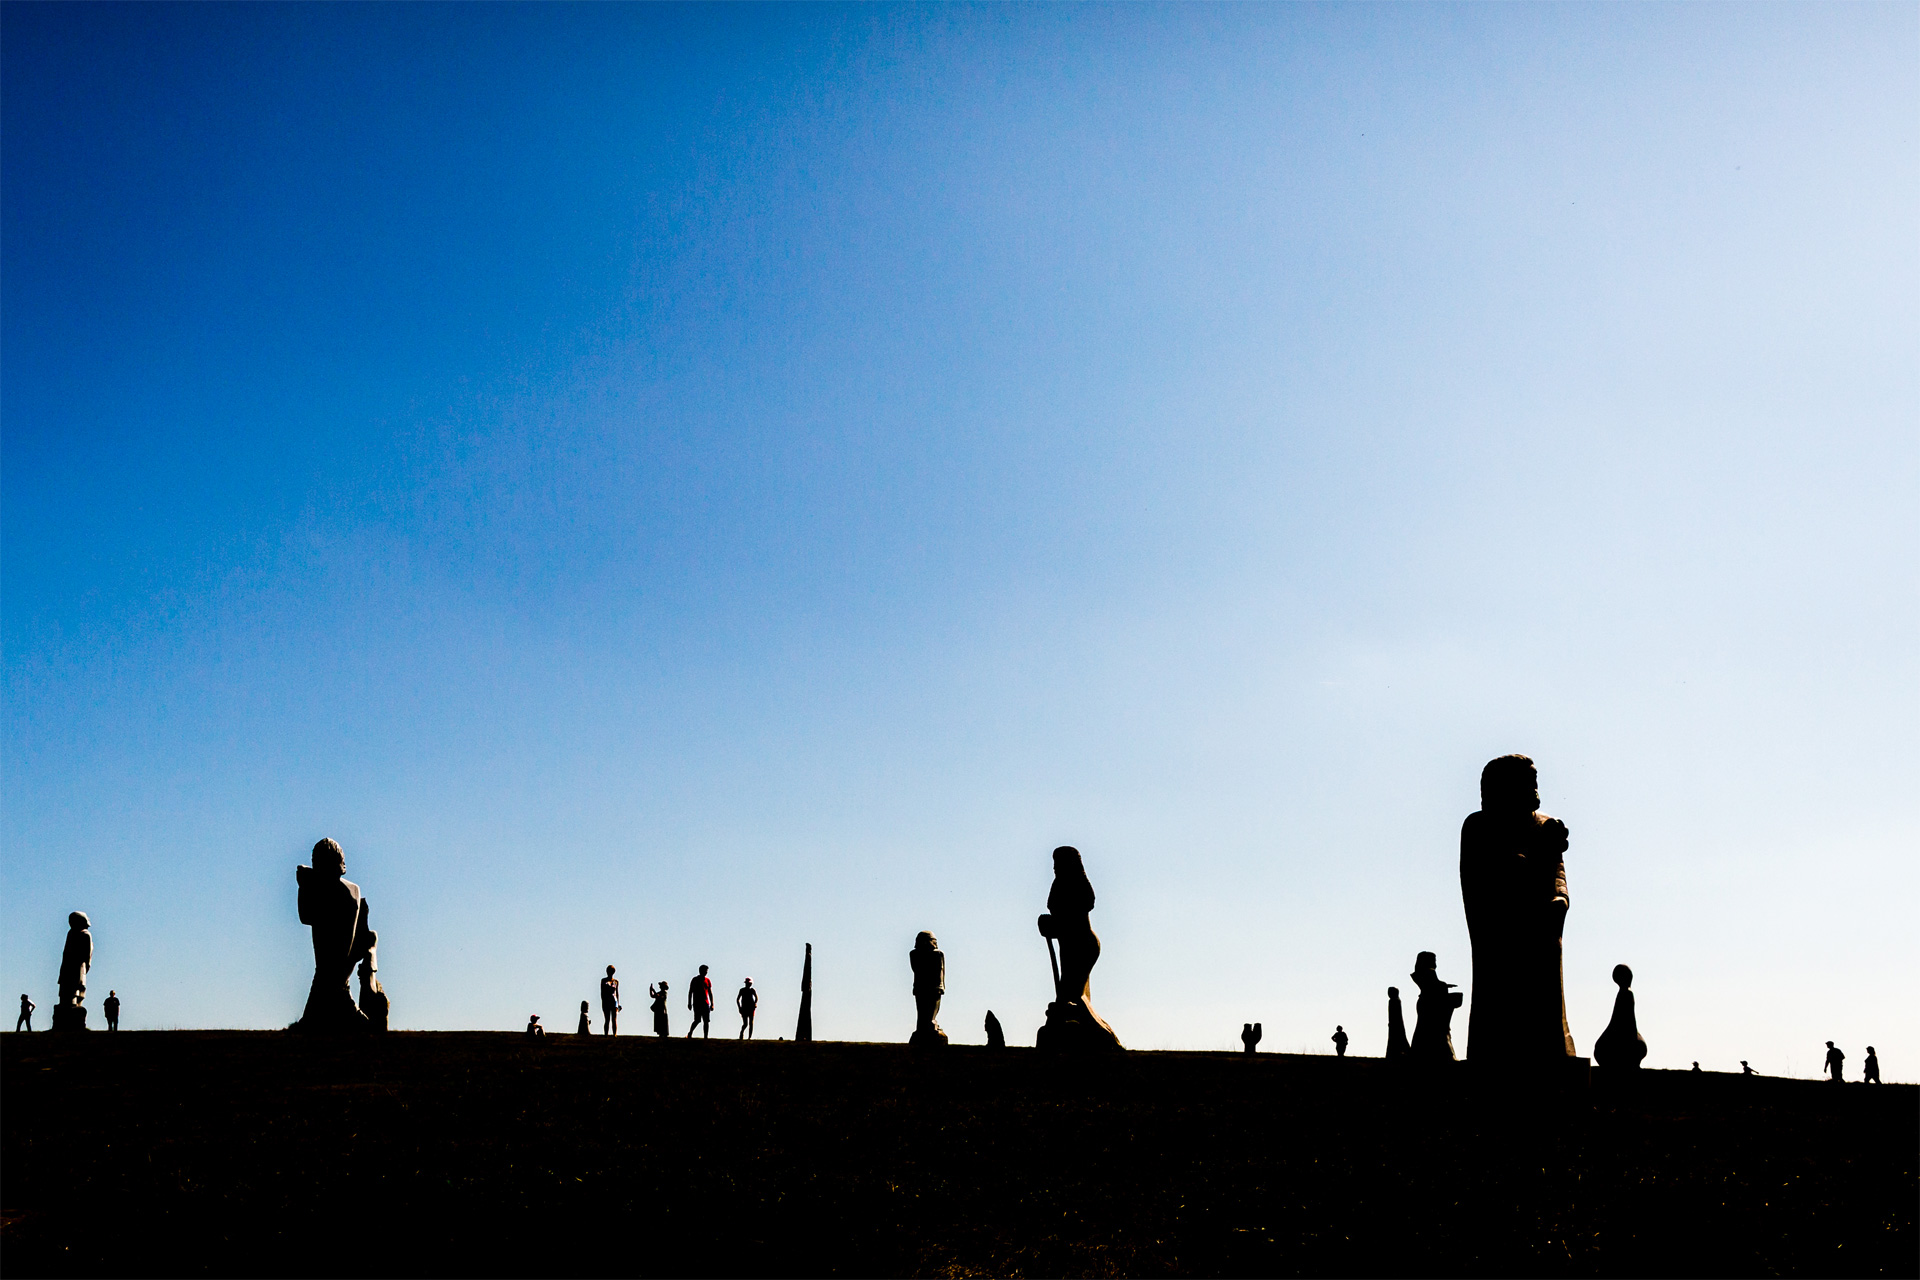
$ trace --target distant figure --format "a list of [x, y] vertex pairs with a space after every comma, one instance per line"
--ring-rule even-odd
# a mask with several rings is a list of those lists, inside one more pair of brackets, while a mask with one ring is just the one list
[[1742, 1076], [1754, 1076], [1759, 1074], [1752, 1069], [1747, 1060], [1741, 1060]]
[[1100, 940], [1091, 928], [1089, 918], [1096, 899], [1079, 850], [1062, 845], [1053, 851], [1054, 878], [1048, 898], [1048, 913], [1038, 918], [1039, 931], [1047, 940], [1051, 960], [1056, 939], [1060, 950], [1055, 965], [1055, 1001], [1048, 1006], [1047, 1021], [1036, 1038], [1040, 1049], [1071, 1052], [1116, 1050], [1122, 1047], [1111, 1027], [1092, 1009], [1090, 1002], [1090, 975], [1101, 954]]
[[1453, 1062], [1455, 1058], [1450, 1031], [1452, 1012], [1463, 1004], [1463, 995], [1454, 989], [1455, 985], [1437, 979], [1437, 959], [1435, 953], [1423, 951], [1418, 954], [1415, 969], [1410, 976], [1419, 993], [1416, 1005], [1416, 1029], [1410, 1048], [1410, 1060], [1422, 1063]]
[[32, 1029], [31, 1022], [33, 1012], [37, 1009], [37, 1005], [29, 999], [28, 994], [22, 993], [20, 997], [20, 1007], [19, 1014], [16, 1024], [16, 1033], [24, 1029], [30, 1033]]
[[988, 1048], [1003, 1049], [1007, 1046], [1001, 1023], [992, 1011], [988, 1010], [984, 1022]]
[[589, 1001], [583, 1000], [580, 1005], [579, 1021], [575, 1033], [584, 1037], [592, 1034], [591, 1028], [590, 1007]]
[[916, 1025], [908, 1044], [923, 1047], [945, 1047], [949, 1039], [936, 1021], [944, 990], [944, 954], [939, 950], [934, 934], [921, 930], [909, 955], [910, 968], [913, 976], [912, 991], [916, 1006]]
[[1699, 1062], [1696, 1060], [1692, 1062], [1691, 1073], [1701, 1073], [1702, 1069]]
[[116, 991], [110, 990], [109, 995], [103, 1003], [103, 1012], [106, 1018], [109, 1031], [117, 1031], [121, 1004]]
[[541, 1037], [545, 1035], [544, 1027], [540, 1023], [540, 1017], [537, 1013], [531, 1016], [525, 1032], [528, 1037]]
[[1873, 1046], [1868, 1046], [1863, 1064], [1862, 1083], [1882, 1084], [1876, 1051]]
[[1638, 1069], [1647, 1054], [1647, 1047], [1637, 1028], [1634, 994], [1631, 989], [1632, 971], [1628, 966], [1621, 964], [1613, 968], [1612, 977], [1618, 987], [1611, 1021], [1594, 1044], [1593, 1058], [1601, 1067], [1613, 1069]]
[[751, 977], [747, 977], [736, 996], [736, 1007], [743, 1022], [737, 1038], [753, 1038], [754, 1018], [759, 998]]
[[368, 1030], [368, 1019], [355, 1005], [346, 985], [360, 958], [375, 945], [377, 938], [368, 926], [368, 905], [358, 885], [344, 880], [344, 855], [337, 841], [324, 837], [312, 847], [312, 866], [296, 866], [299, 920], [311, 927], [315, 970], [306, 1007], [295, 1027], [304, 1032], [324, 1034]]
[[1243, 1050], [1246, 1055], [1255, 1055], [1258, 1044], [1263, 1037], [1263, 1029], [1260, 1023], [1244, 1023], [1240, 1038], [1243, 1044]]
[[1344, 1031], [1343, 1026], [1337, 1025], [1336, 1030], [1331, 1039], [1335, 1047], [1336, 1056], [1344, 1059], [1350, 1038]]
[[1404, 1058], [1409, 1052], [1410, 1048], [1406, 1034], [1400, 993], [1397, 987], [1388, 987], [1388, 1029], [1386, 1057], [1389, 1061]]
[[653, 1017], [653, 1026], [656, 1037], [665, 1038], [670, 1035], [669, 1016], [667, 1008], [668, 982], [663, 979], [655, 985], [650, 985], [648, 990], [651, 1001], [650, 1007]]
[[693, 1013], [693, 1019], [685, 1038], [691, 1038], [695, 1029], [701, 1029], [703, 1039], [710, 1037], [710, 1022], [714, 1001], [711, 981], [708, 977], [708, 965], [701, 964], [697, 975], [689, 982], [687, 1006]]
[[614, 976], [616, 971], [614, 965], [607, 965], [604, 977], [599, 982], [599, 993], [603, 1017], [603, 1035], [617, 1035], [617, 1018], [620, 1010], [619, 991], [619, 982]]
[[1844, 1052], [1835, 1047], [1834, 1042], [1828, 1040], [1824, 1069], [1828, 1073], [1833, 1084], [1843, 1082], [1844, 1064], [1845, 1056]]
[[1569, 901], [1563, 856], [1570, 843], [1566, 824], [1539, 812], [1538, 780], [1533, 762], [1524, 755], [1507, 755], [1488, 762], [1481, 776], [1481, 809], [1467, 817], [1461, 831], [1460, 880], [1473, 954], [1473, 1001], [1469, 1023], [1468, 1056], [1519, 1067], [1546, 1066], [1576, 1053], [1566, 1021], [1562, 971], [1562, 934]]
[[801, 988], [801, 999], [796, 1028], [796, 1042], [809, 1043], [813, 1040], [813, 1032], [811, 1012], [812, 1000], [812, 944], [807, 942], [806, 947]]
[[74, 911], [69, 916], [69, 932], [65, 941], [58, 982], [58, 999], [50, 1021], [50, 1029], [54, 1031], [86, 1031], [86, 1011], [83, 1004], [86, 988], [86, 979], [94, 954], [89, 918], [82, 912]]

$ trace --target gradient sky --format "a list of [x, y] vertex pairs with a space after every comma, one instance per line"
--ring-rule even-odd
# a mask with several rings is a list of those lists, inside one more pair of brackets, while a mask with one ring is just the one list
[[1540, 762], [1544, 806], [1572, 827], [1565, 980], [1581, 1053], [1607, 1023], [1614, 963], [1632, 964], [1650, 1065], [1815, 1075], [1827, 1038], [1918, 1079], [1920, 770], [1920, 13], [1912, 5], [1049, 7], [7, 6], [0, 111], [4, 980], [50, 1009], [66, 912], [92, 914], [96, 996], [119, 990], [129, 1027], [280, 1027], [299, 1014], [311, 965], [292, 869], [331, 834], [369, 897], [399, 1027], [566, 1027], [606, 962], [639, 988], [712, 964], [724, 1007], [744, 974], [764, 989], [761, 1035], [791, 1035], [803, 944], [815, 943], [820, 1036], [902, 1041], [913, 1022], [906, 950], [928, 928], [948, 953], [947, 1029], [976, 1042], [988, 1007], [1029, 1044], [1050, 987], [1039, 934], [1054, 844], [1079, 845], [1099, 896], [1094, 1001], [1130, 1047], [1227, 1048], [1257, 1019], [1270, 1049], [1324, 1052], [1337, 1022], [1365, 1055], [1384, 1047], [1384, 993], [1430, 948], [1450, 981], [1470, 980], [1456, 844], [1486, 758], [1523, 750]]

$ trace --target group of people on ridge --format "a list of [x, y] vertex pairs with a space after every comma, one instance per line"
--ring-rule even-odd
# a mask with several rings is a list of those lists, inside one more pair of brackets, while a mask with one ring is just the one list
[[[705, 1039], [710, 1037], [711, 1019], [715, 1001], [709, 966], [702, 964], [688, 985], [686, 1006], [693, 1014], [685, 1038], [691, 1038], [697, 1029]], [[618, 1034], [618, 1016], [621, 1011], [620, 986], [615, 966], [608, 965], [599, 983], [602, 1024], [601, 1034], [610, 1036]], [[653, 1034], [664, 1039], [671, 1034], [667, 1004], [669, 983], [662, 979], [648, 987]], [[752, 1039], [759, 996], [751, 977], [747, 977], [736, 995], [736, 1008], [742, 1019], [738, 1039]], [[589, 1000], [581, 1002], [576, 1034], [593, 1035]], [[546, 1034], [538, 1013], [530, 1016], [526, 1031], [528, 1037], [538, 1037]]]

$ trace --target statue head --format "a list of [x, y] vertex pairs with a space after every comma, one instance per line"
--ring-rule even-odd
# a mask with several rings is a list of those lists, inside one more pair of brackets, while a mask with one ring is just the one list
[[1624, 989], [1630, 987], [1633, 977], [1630, 967], [1624, 964], [1618, 964], [1612, 971], [1612, 979], [1616, 984]]
[[937, 949], [937, 942], [935, 937], [930, 931], [922, 931], [917, 934], [915, 945], [916, 949], [925, 950], [932, 950]]
[[1483, 768], [1480, 785], [1482, 812], [1531, 813], [1539, 809], [1537, 772], [1533, 761], [1525, 755], [1511, 754], [1490, 760]]
[[69, 914], [69, 924], [72, 929], [86, 930], [90, 928], [90, 922], [88, 917], [84, 912], [74, 911]]
[[1431, 971], [1437, 968], [1437, 959], [1436, 954], [1430, 951], [1421, 951], [1417, 956], [1415, 969]]
[[1084, 876], [1084, 866], [1080, 852], [1073, 846], [1060, 846], [1055, 849], [1052, 856], [1056, 873], [1069, 870]]
[[1389, 997], [1397, 1000], [1400, 995], [1399, 989], [1395, 986], [1389, 986], [1388, 991]]
[[340, 845], [331, 838], [322, 838], [313, 847], [311, 856], [313, 866], [316, 872], [334, 876], [343, 876], [345, 867], [344, 853]]
[[589, 1012], [589, 1002], [584, 999], [581, 1003], [581, 1011], [583, 1015]]

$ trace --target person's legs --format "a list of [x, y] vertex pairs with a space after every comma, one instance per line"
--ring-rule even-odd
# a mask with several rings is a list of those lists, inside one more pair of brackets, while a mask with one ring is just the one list
[[747, 1038], [753, 1038], [754, 1020], [754, 1013], [750, 1012], [747, 1017]]
[[702, 1039], [710, 1038], [711, 1008], [702, 1011]]
[[30, 1016], [22, 1013], [18, 1018], [16, 1024], [16, 1032], [19, 1032], [23, 1026], [30, 1031]]

